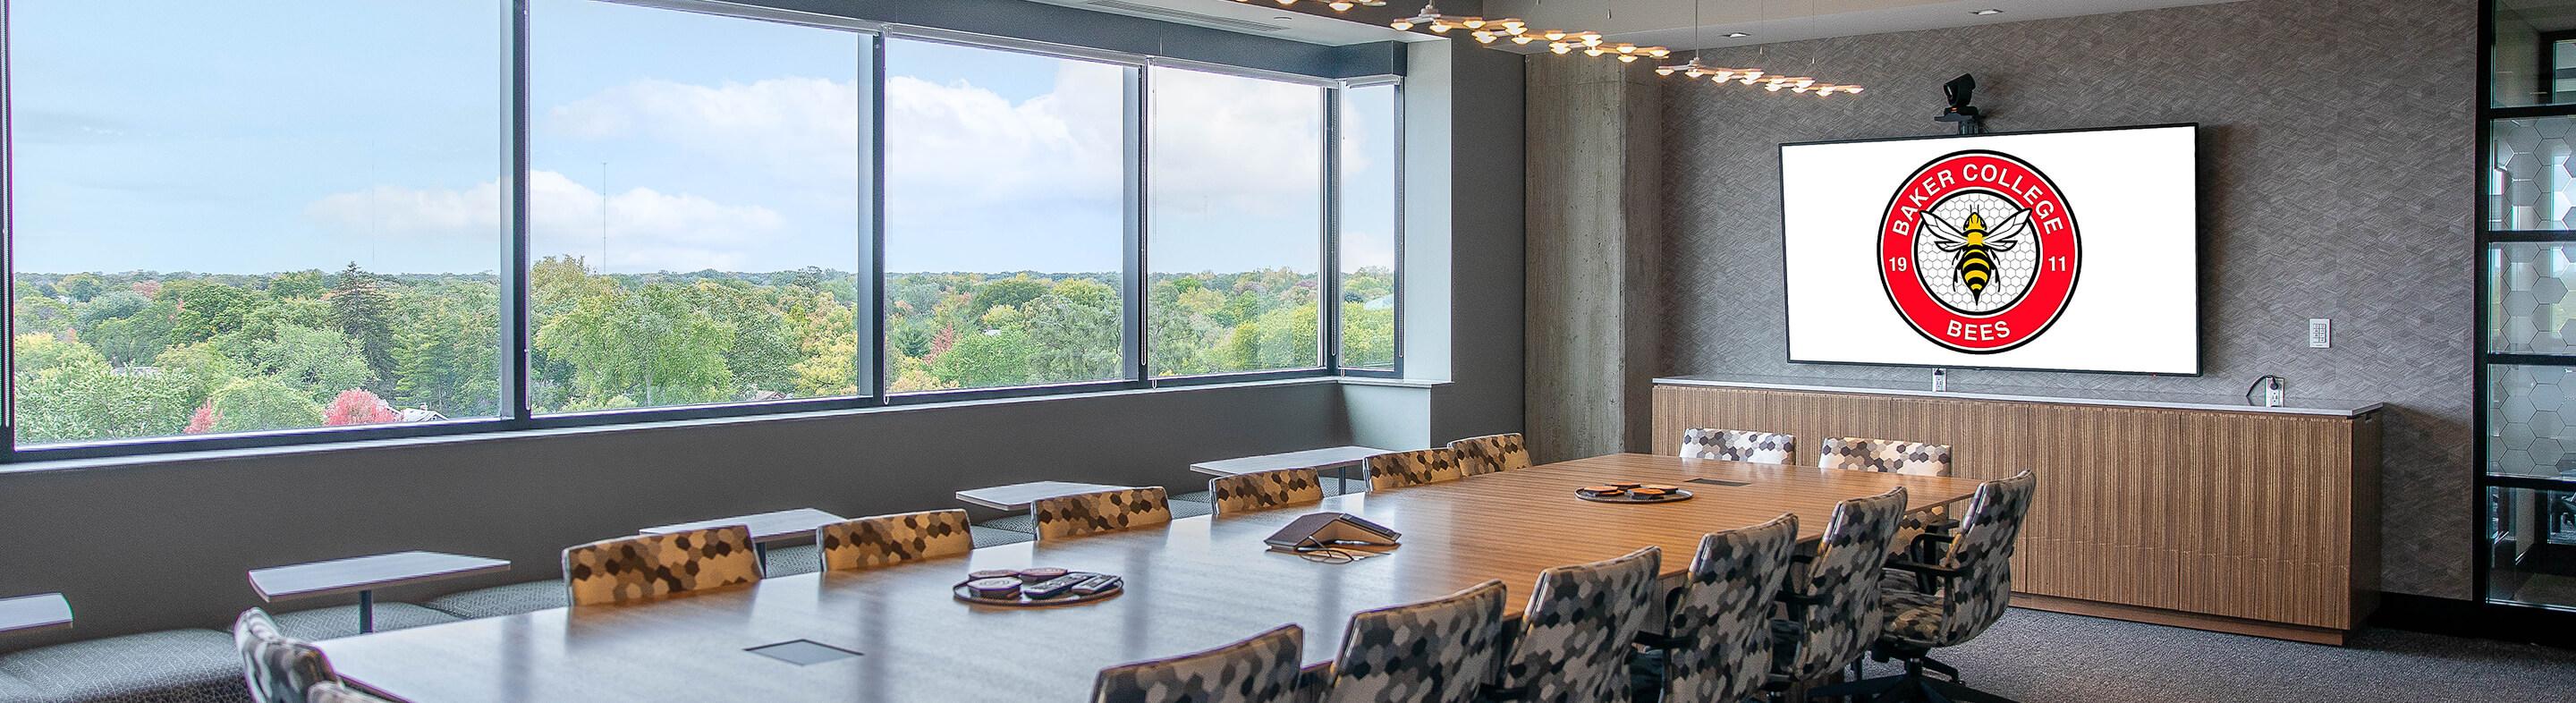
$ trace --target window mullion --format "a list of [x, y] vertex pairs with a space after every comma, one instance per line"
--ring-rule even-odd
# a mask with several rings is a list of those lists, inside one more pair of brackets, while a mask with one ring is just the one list
[[860, 202], [868, 209], [859, 219], [862, 229], [859, 250], [861, 260], [855, 274], [865, 279], [858, 284], [859, 309], [853, 323], [856, 328], [864, 322], [868, 340], [858, 346], [855, 370], [868, 385], [861, 395], [872, 396], [882, 405], [890, 396], [886, 371], [886, 326], [885, 216], [885, 36], [869, 36], [861, 55], [859, 70], [866, 92], [861, 98], [864, 137], [860, 142], [866, 150], [862, 160], [863, 180]]
[[1150, 89], [1148, 73], [1142, 66], [1125, 67], [1125, 96], [1122, 121], [1124, 132], [1123, 167], [1124, 171], [1122, 293], [1124, 300], [1121, 349], [1128, 380], [1150, 384], [1153, 378], [1148, 341], [1148, 229], [1150, 225], [1146, 219], [1148, 132]]
[[530, 167], [528, 26], [529, 0], [509, 0], [504, 26], [510, 37], [504, 44], [504, 87], [507, 98], [505, 198], [507, 234], [504, 247], [498, 327], [504, 339], [500, 340], [505, 355], [500, 372], [501, 415], [511, 423], [525, 423], [534, 416], [529, 390], [532, 335], [527, 319], [532, 304], [528, 276], [532, 263], [527, 181]]
[[1341, 117], [1344, 86], [1336, 86], [1323, 91], [1323, 152], [1321, 160], [1321, 215], [1318, 313], [1320, 356], [1323, 368], [1329, 373], [1339, 373], [1341, 369], [1341, 309], [1342, 287], [1339, 234], [1342, 226], [1341, 200], [1344, 183], [1340, 160], [1343, 135]]

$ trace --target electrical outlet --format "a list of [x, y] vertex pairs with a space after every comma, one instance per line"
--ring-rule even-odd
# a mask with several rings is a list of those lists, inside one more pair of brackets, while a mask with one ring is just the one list
[[2320, 349], [2331, 347], [2330, 320], [2323, 318], [2314, 318], [2309, 320], [2308, 335], [2308, 347]]

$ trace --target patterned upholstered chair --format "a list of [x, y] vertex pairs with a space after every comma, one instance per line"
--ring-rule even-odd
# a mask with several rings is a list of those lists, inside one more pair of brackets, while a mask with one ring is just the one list
[[337, 682], [324, 682], [313, 685], [306, 693], [306, 703], [393, 703], [392, 701], [365, 693]]
[[1500, 651], [1506, 591], [1502, 581], [1490, 580], [1447, 597], [1431, 601], [1354, 613], [1324, 689], [1311, 699], [1331, 703], [1472, 703], [1492, 681]]
[[969, 552], [975, 548], [966, 511], [953, 509], [894, 514], [861, 518], [822, 526], [816, 530], [816, 544], [820, 546], [822, 569], [827, 570], [857, 569], [891, 565], [916, 560]]
[[608, 540], [567, 548], [562, 555], [564, 577], [574, 606], [604, 604], [751, 583], [764, 575], [743, 525], [732, 525], [693, 531], [645, 535]]
[[245, 680], [251, 700], [257, 703], [307, 703], [306, 691], [317, 683], [336, 682], [337, 678], [321, 651], [307, 643], [287, 637], [280, 633], [272, 619], [262, 609], [252, 608], [238, 615], [233, 631], [235, 643], [243, 658]]
[[1629, 662], [1632, 642], [1650, 618], [1660, 573], [1660, 549], [1651, 546], [1612, 560], [1542, 570], [1522, 620], [1522, 625], [1510, 642], [1502, 674], [1502, 687], [1491, 691], [1490, 699], [1576, 703], [1607, 703], [1630, 700]]
[[1774, 649], [1768, 689], [1778, 693], [1832, 672], [1862, 656], [1883, 628], [1879, 576], [1907, 503], [1906, 491], [1901, 486], [1879, 496], [1844, 500], [1833, 510], [1816, 555], [1793, 557], [1791, 572], [1779, 598], [1788, 617], [1772, 621]]
[[1685, 430], [1679, 457], [1774, 464], [1792, 464], [1796, 455], [1796, 437], [1792, 434], [1706, 428], [1690, 428]]
[[1161, 486], [1103, 491], [1042, 499], [1030, 504], [1038, 539], [1042, 541], [1169, 522], [1172, 518], [1165, 491]]
[[1463, 474], [1469, 476], [1527, 468], [1532, 464], [1521, 433], [1509, 433], [1456, 440], [1447, 446], [1455, 453]]
[[[1872, 652], [1873, 659], [1905, 661], [1905, 674], [1843, 684], [1814, 690], [1811, 695], [1856, 695], [1879, 701], [2004, 701], [1999, 697], [1966, 688], [1956, 669], [1928, 657], [1929, 651], [1971, 641], [2006, 613], [2010, 597], [2010, 557], [2035, 491], [2036, 480], [2027, 470], [2011, 478], [1988, 482], [1979, 487], [1955, 536], [1927, 535], [1921, 539], [1946, 545], [1930, 563], [1904, 562], [1890, 564], [1881, 580], [1884, 626]], [[1943, 674], [1947, 679], [1925, 675], [1927, 670]]]
[[1819, 467], [1926, 476], [1953, 476], [1952, 449], [1947, 445], [1847, 437], [1825, 439], [1820, 448]]
[[1303, 630], [1292, 623], [1233, 644], [1193, 654], [1108, 668], [1099, 673], [1092, 696], [1093, 703], [1287, 703], [1299, 699], [1298, 679], [1302, 662]]
[[1208, 482], [1214, 510], [1218, 515], [1265, 509], [1286, 505], [1319, 502], [1324, 496], [1317, 468], [1299, 468], [1256, 472], [1214, 478]]
[[1447, 447], [1375, 455], [1367, 458], [1372, 490], [1387, 490], [1461, 478], [1464, 474], [1459, 464], [1456, 452]]
[[1755, 695], [1767, 684], [1773, 648], [1771, 620], [1776, 599], [1788, 574], [1797, 539], [1798, 519], [1791, 513], [1756, 526], [1704, 535], [1683, 586], [1666, 596], [1668, 618], [1662, 635], [1640, 635], [1639, 642], [1660, 650], [1664, 659], [1661, 701], [1741, 702]]

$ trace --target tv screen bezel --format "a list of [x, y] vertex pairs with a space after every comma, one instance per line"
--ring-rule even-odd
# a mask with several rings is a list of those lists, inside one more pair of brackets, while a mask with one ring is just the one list
[[[2202, 124], [2197, 122], [2169, 123], [1964, 134], [1784, 142], [1775, 151], [1775, 175], [1778, 185], [1775, 213], [1782, 254], [1778, 262], [1780, 289], [1781, 350], [1786, 364], [1998, 371], [2019, 371], [2165, 377], [2202, 377], [2207, 371], [2205, 326], [2208, 321], [2205, 292], [2207, 229], [2202, 223], [2206, 194], [2200, 186], [2206, 181]], [[2191, 128], [2192, 143], [2193, 199], [2191, 251], [2193, 322], [2191, 326], [2192, 368], [2191, 372], [2130, 371], [2052, 368], [2023, 366], [1999, 366], [1812, 360], [1796, 359], [1790, 343], [1789, 274], [1785, 153], [1790, 147], [1883, 142], [1914, 142], [2015, 136], [2185, 128]]]

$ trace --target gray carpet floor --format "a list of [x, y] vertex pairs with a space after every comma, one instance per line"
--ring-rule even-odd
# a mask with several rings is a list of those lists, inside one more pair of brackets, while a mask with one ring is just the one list
[[[2576, 701], [2576, 651], [2374, 628], [2361, 631], [2351, 646], [2339, 648], [2085, 617], [2016, 608], [1973, 643], [1933, 653], [1936, 659], [1959, 667], [1969, 686], [2027, 703], [2366, 702]], [[1870, 678], [1901, 673], [1899, 665], [1870, 663], [1865, 671]]]

